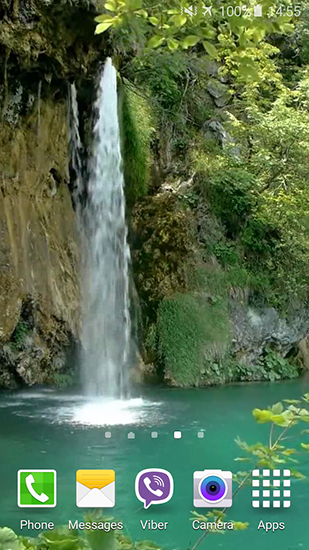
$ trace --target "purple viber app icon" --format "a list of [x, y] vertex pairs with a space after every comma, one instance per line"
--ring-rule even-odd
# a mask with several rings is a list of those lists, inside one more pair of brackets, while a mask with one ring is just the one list
[[138, 499], [144, 503], [144, 508], [147, 509], [152, 504], [162, 504], [167, 502], [172, 498], [174, 489], [174, 483], [172, 475], [166, 470], [158, 468], [151, 468], [140, 471], [136, 477], [135, 484], [135, 492]]

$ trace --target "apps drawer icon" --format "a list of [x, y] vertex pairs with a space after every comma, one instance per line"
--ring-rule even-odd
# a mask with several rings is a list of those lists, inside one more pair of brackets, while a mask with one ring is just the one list
[[83, 508], [98, 508], [102, 507], [107, 508], [111, 508], [115, 506], [115, 474], [114, 470], [78, 470], [76, 473], [76, 506]]

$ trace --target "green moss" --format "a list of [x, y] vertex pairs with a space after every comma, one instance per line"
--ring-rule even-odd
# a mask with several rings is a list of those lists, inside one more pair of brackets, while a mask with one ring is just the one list
[[135, 274], [135, 283], [146, 314], [151, 321], [155, 321], [157, 306], [164, 297], [187, 290], [187, 265], [193, 263], [194, 247], [194, 229], [195, 221], [192, 212], [188, 209], [182, 208], [177, 198], [173, 195], [160, 194], [154, 197], [150, 196], [136, 204], [132, 212], [132, 230], [134, 234], [139, 236], [132, 253], [133, 263], [133, 270]]
[[11, 340], [10, 345], [14, 350], [18, 351], [22, 349], [26, 335], [29, 333], [29, 327], [26, 321], [20, 319], [13, 333]]
[[139, 198], [147, 194], [150, 176], [151, 158], [150, 143], [152, 134], [154, 130], [149, 106], [144, 98], [133, 91], [130, 87], [124, 86], [123, 90], [122, 113], [123, 148], [124, 168], [124, 172], [126, 187], [126, 197], [129, 204], [133, 204]]
[[163, 365], [165, 376], [171, 383], [182, 386], [197, 385], [204, 372], [207, 360], [224, 357], [229, 341], [229, 330], [227, 302], [223, 297], [211, 298], [206, 294], [192, 292], [185, 294], [177, 294], [170, 298], [164, 299], [159, 306], [157, 327], [158, 333], [158, 348], [159, 358]]

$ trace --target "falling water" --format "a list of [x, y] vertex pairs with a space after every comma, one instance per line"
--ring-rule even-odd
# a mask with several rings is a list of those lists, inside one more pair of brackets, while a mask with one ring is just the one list
[[77, 97], [77, 93], [75, 83], [69, 84], [68, 107], [68, 117], [69, 137], [69, 141], [71, 160], [71, 167], [74, 173], [74, 178], [73, 199], [77, 216], [77, 223], [80, 229], [82, 214], [82, 199], [84, 192], [84, 184], [82, 174], [82, 145], [79, 130], [79, 115]]
[[129, 307], [129, 271], [130, 253], [127, 241], [127, 230], [125, 216], [124, 177], [123, 179], [118, 114], [117, 75], [110, 59], [107, 59], [101, 79], [95, 107], [97, 118], [94, 128], [92, 157], [90, 163], [90, 173], [88, 185], [88, 196], [84, 216], [88, 247], [84, 252], [85, 261], [83, 299], [83, 380], [85, 389], [88, 394], [100, 394], [112, 397], [124, 396], [127, 391], [128, 369], [131, 331]]

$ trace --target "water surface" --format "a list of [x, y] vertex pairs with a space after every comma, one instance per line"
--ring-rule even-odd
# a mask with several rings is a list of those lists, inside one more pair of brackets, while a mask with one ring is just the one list
[[[236, 471], [245, 467], [234, 460], [240, 453], [234, 441], [237, 435], [251, 443], [267, 439], [268, 426], [256, 424], [251, 413], [253, 407], [264, 407], [285, 398], [296, 398], [309, 390], [309, 385], [301, 380], [271, 384], [250, 384], [200, 390], [187, 390], [151, 389], [127, 402], [104, 400], [87, 401], [84, 397], [47, 390], [0, 394], [0, 524], [10, 526], [18, 531], [20, 519], [65, 523], [69, 520], [82, 520], [83, 511], [75, 506], [75, 472], [79, 469], [114, 469], [116, 473], [116, 507], [107, 513], [123, 521], [128, 534], [137, 539], [151, 539], [169, 549], [177, 548], [186, 549], [191, 547], [201, 533], [192, 529], [189, 519], [192, 511], [192, 471], [212, 468]], [[212, 535], [206, 538], [201, 548], [237, 550], [299, 549], [308, 545], [308, 506], [309, 486], [307, 481], [292, 481], [292, 507], [286, 510], [270, 511], [252, 509], [250, 489], [244, 489], [235, 500], [229, 514], [230, 519], [250, 522], [248, 532], [228, 532], [224, 536]], [[58, 474], [58, 503], [56, 508], [47, 510], [19, 509], [17, 505], [17, 470], [24, 469], [49, 468], [56, 469]], [[144, 510], [134, 493], [134, 478], [141, 469], [157, 467], [169, 470], [174, 477], [175, 489], [173, 499], [166, 504]], [[256, 530], [260, 519], [267, 521], [285, 521], [286, 529], [272, 534]], [[169, 522], [167, 531], [143, 531], [139, 522], [148, 519]], [[182, 439], [176, 440], [173, 436], [175, 430], [182, 430]], [[309, 473], [308, 462], [302, 462], [302, 471]], [[158, 431], [158, 439], [151, 439], [150, 431]], [[129, 431], [135, 432], [135, 439], [127, 439]], [[202, 440], [196, 436], [202, 429], [205, 435]], [[105, 431], [111, 431], [111, 439], [105, 439]]]

